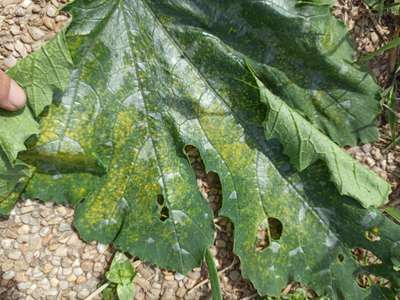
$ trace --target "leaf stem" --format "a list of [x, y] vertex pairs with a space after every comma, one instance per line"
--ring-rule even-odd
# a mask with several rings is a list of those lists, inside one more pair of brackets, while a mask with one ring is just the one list
[[205, 255], [205, 260], [207, 265], [209, 278], [210, 279], [212, 294], [212, 299], [215, 300], [222, 300], [223, 298], [222, 299], [220, 284], [217, 270], [214, 259], [209, 249], [207, 249]]

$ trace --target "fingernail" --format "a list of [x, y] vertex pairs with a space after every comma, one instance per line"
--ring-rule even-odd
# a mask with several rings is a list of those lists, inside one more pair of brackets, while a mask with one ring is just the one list
[[11, 105], [13, 105], [16, 110], [21, 108], [25, 105], [26, 101], [26, 96], [24, 90], [13, 80], [11, 80], [10, 84], [10, 88], [9, 92], [8, 99]]

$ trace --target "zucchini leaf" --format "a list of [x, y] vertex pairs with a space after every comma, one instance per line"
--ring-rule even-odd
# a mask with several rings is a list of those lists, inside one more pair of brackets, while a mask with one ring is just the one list
[[[197, 189], [195, 176], [184, 151], [186, 144], [197, 147], [208, 171], [218, 172], [222, 184], [223, 202], [220, 215], [230, 218], [234, 225], [234, 251], [240, 257], [243, 276], [250, 279], [261, 295], [278, 295], [288, 281], [298, 281], [333, 299], [378, 299], [393, 294], [398, 286], [396, 241], [400, 240], [400, 228], [375, 209], [361, 207], [385, 203], [387, 191], [374, 181], [372, 175], [362, 176], [359, 187], [337, 189], [330, 181], [329, 156], [321, 157], [326, 163], [315, 161], [315, 152], [295, 170], [282, 150], [281, 142], [287, 149], [288, 141], [265, 138], [265, 119], [269, 123], [268, 100], [264, 104], [245, 62], [250, 61], [270, 92], [310, 124], [330, 138], [329, 148], [336, 149], [333, 143], [343, 145], [374, 140], [377, 136], [375, 118], [380, 108], [374, 96], [378, 88], [371, 78], [347, 62], [352, 52], [344, 27], [331, 15], [329, 6], [296, 5], [295, 1], [207, 1], [185, 0], [156, 1], [146, 0], [77, 0], [65, 8], [74, 17], [67, 31], [65, 45], [62, 32], [55, 42], [44, 45], [42, 59], [31, 56], [20, 62], [9, 74], [31, 89], [29, 71], [38, 89], [28, 90], [30, 106], [18, 115], [2, 113], [10, 130], [0, 132], [0, 143], [7, 172], [0, 171], [1, 213], [5, 214], [20, 191], [26, 196], [75, 206], [75, 226], [83, 239], [112, 243], [120, 250], [162, 267], [185, 273], [202, 262], [205, 251], [212, 244], [214, 231], [212, 211]], [[391, 289], [377, 286], [362, 289], [357, 283], [357, 274], [369, 272], [391, 280]], [[367, 248], [383, 262], [377, 266], [360, 266], [350, 252], [355, 247]], [[20, 161], [35, 173], [30, 177], [9, 176]], [[40, 134], [15, 161], [16, 154], [25, 148], [24, 139], [38, 132], [37, 117], [41, 117]], [[379, 241], [369, 241], [364, 233], [379, 228]], [[51, 90], [56, 94], [44, 117], [41, 111], [50, 101]], [[266, 232], [262, 247], [258, 247], [260, 229]], [[62, 48], [55, 52], [49, 51], [53, 46]], [[354, 165], [347, 157], [344, 162]], [[12, 124], [21, 124], [19, 130]]]

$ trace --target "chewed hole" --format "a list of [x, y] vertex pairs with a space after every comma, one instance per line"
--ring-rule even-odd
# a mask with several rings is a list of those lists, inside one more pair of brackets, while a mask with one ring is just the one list
[[205, 165], [199, 151], [195, 146], [191, 145], [185, 145], [184, 151], [190, 164], [194, 171], [196, 177], [199, 190], [202, 195], [207, 201], [214, 214], [214, 217], [217, 217], [220, 209], [222, 206], [222, 191], [221, 182], [219, 176], [216, 172], [211, 171], [211, 170], [207, 172]]
[[270, 239], [275, 240], [279, 240], [282, 234], [283, 230], [283, 226], [280, 220], [277, 219], [272, 217], [269, 217], [268, 219], [260, 224], [257, 232], [256, 249], [256, 251], [261, 251], [268, 247], [270, 244]]
[[374, 227], [369, 230], [365, 231], [365, 238], [372, 242], [375, 242], [380, 240], [380, 231], [378, 227]]
[[278, 299], [315, 299], [319, 298], [316, 292], [309, 287], [305, 286], [298, 282], [290, 282], [281, 292], [284, 297]]
[[169, 218], [169, 211], [168, 207], [164, 206], [163, 206], [160, 212], [160, 220], [163, 221], [164, 221]]
[[373, 274], [367, 273], [360, 273], [359, 275], [358, 273], [356, 280], [358, 285], [362, 288], [369, 288], [374, 285], [380, 286], [386, 288], [391, 288], [391, 282], [387, 279], [383, 277], [377, 276]]
[[382, 262], [375, 254], [368, 250], [363, 248], [354, 248], [353, 250], [352, 248], [352, 253], [357, 262], [362, 266], [369, 266], [373, 265], [382, 264]]
[[161, 221], [164, 221], [169, 218], [169, 210], [165, 203], [163, 195], [159, 194], [158, 196], [157, 194], [157, 202], [160, 207], [161, 205], [160, 213], [160, 217], [159, 217]]
[[341, 254], [340, 253], [337, 257], [338, 260], [341, 264], [344, 260], [344, 256]]
[[279, 240], [282, 234], [283, 228], [281, 221], [275, 218], [270, 217], [268, 220], [271, 236], [273, 240]]

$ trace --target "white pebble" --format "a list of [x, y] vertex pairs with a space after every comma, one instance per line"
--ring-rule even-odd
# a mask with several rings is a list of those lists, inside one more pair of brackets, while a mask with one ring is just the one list
[[31, 283], [29, 282], [22, 282], [17, 284], [17, 288], [20, 290], [24, 290], [29, 288], [31, 287]]
[[62, 280], [64, 281], [60, 281], [59, 284], [60, 289], [64, 290], [67, 289], [68, 289], [69, 285], [68, 281]]
[[3, 249], [7, 249], [7, 250], [12, 248], [13, 242], [13, 240], [9, 239], [2, 239], [1, 242], [1, 246]]
[[97, 251], [101, 254], [103, 254], [106, 250], [108, 247], [108, 245], [106, 245], [99, 243], [97, 246]]
[[13, 271], [7, 271], [9, 272], [5, 272], [2, 276], [3, 279], [5, 280], [9, 280], [13, 278], [14, 278], [15, 274], [15, 272]]
[[17, 250], [15, 250], [11, 251], [8, 255], [8, 258], [15, 260], [18, 260], [21, 256], [21, 251]]
[[83, 274], [83, 270], [79, 267], [73, 269], [73, 273], [75, 276], [79, 276]]

